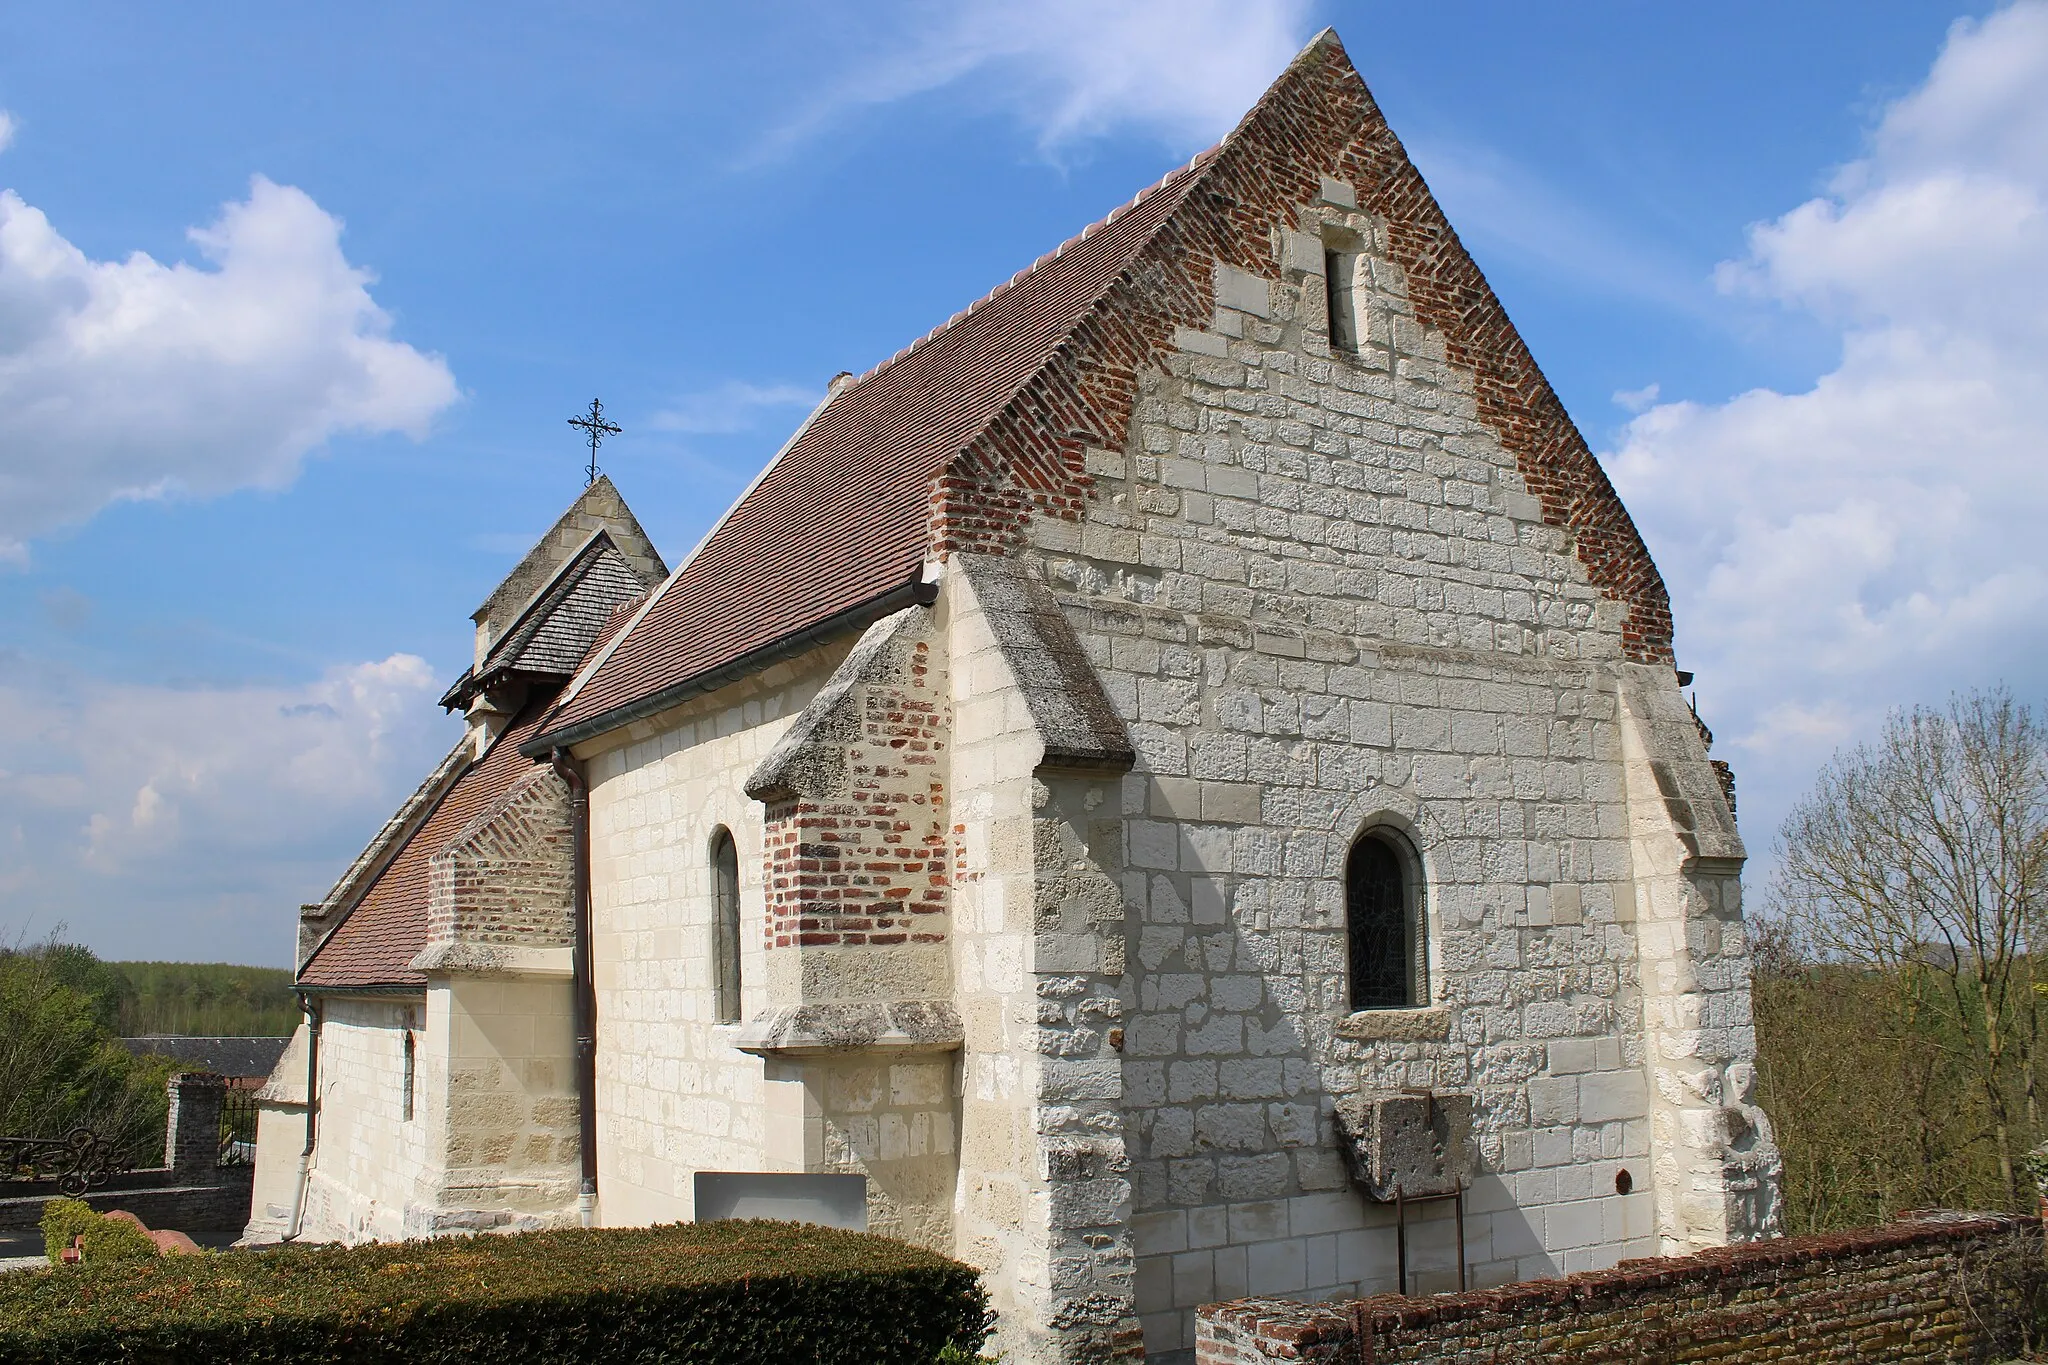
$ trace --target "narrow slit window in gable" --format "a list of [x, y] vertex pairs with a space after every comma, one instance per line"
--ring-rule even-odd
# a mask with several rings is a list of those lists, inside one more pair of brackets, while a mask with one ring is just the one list
[[1330, 345], [1333, 349], [1356, 353], [1359, 344], [1354, 292], [1354, 258], [1348, 254], [1335, 251], [1325, 251], [1325, 272]]

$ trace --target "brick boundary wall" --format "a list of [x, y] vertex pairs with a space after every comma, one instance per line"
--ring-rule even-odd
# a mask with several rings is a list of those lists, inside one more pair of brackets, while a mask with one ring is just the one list
[[1320, 1362], [1326, 1365], [1507, 1365], [1716, 1362], [1721, 1365], [1784, 1361], [1979, 1361], [2010, 1348], [2024, 1300], [2038, 1302], [2044, 1279], [2040, 1224], [2000, 1214], [1928, 1214], [1870, 1229], [1715, 1248], [1694, 1256], [1626, 1261], [1613, 1269], [1458, 1294], [1312, 1303], [1275, 1299], [1247, 1299], [1204, 1306], [1199, 1313], [1197, 1365], [1267, 1365], [1280, 1362]]
[[[164, 1167], [116, 1172], [105, 1185], [82, 1196], [94, 1208], [103, 1212], [118, 1208], [133, 1212], [152, 1228], [170, 1228], [182, 1231], [214, 1231], [246, 1224], [252, 1204], [253, 1165], [219, 1166], [222, 1109], [227, 1083], [221, 1075], [203, 1072], [181, 1072], [166, 1079], [168, 1103]], [[64, 1197], [54, 1181], [0, 1182], [0, 1232], [35, 1227], [47, 1200]]]
[[[94, 1190], [82, 1197], [91, 1207], [102, 1212], [120, 1208], [136, 1214], [151, 1228], [166, 1228], [189, 1232], [209, 1232], [241, 1228], [249, 1220], [252, 1196], [253, 1166], [223, 1167], [202, 1182], [183, 1184], [168, 1180], [168, 1171], [136, 1172], [134, 1182]], [[53, 1187], [38, 1182], [36, 1189], [0, 1199], [0, 1232], [11, 1232], [36, 1227], [48, 1200], [67, 1197]]]

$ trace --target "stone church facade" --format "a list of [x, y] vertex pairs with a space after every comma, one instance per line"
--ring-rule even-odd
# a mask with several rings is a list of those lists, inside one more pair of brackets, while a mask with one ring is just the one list
[[1330, 32], [1313, 42], [1226, 140], [863, 378], [844, 378], [689, 558], [670, 573], [608, 481], [594, 485], [477, 614], [476, 665], [443, 701], [469, 715], [469, 733], [300, 928], [309, 1022], [266, 1088], [253, 1236], [348, 1240], [584, 1221], [629, 1225], [693, 1218], [700, 1172], [858, 1173], [869, 1225], [984, 1268], [1011, 1361], [1192, 1360], [1194, 1306], [1250, 1293], [1323, 1297], [1380, 1291], [1508, 1282], [1774, 1234], [1776, 1151], [1750, 1096], [1753, 1052], [1732, 789], [1679, 689], [1666, 592], [1631, 520]]

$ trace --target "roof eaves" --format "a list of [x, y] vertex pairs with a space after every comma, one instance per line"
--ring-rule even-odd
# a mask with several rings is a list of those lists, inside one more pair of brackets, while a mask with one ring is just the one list
[[536, 760], [554, 748], [566, 748], [656, 714], [802, 652], [825, 641], [869, 625], [884, 616], [910, 605], [929, 605], [936, 599], [937, 585], [924, 580], [921, 573], [901, 585], [715, 667], [670, 684], [654, 692], [555, 731], [543, 731], [522, 745], [519, 752]]
[[444, 694], [437, 704], [445, 710], [451, 711], [466, 704], [468, 696], [473, 692], [470, 685], [476, 674], [474, 667], [465, 669], [462, 673]]
[[346, 985], [295, 983], [293, 991], [307, 996], [398, 997], [406, 998], [424, 995], [427, 983], [422, 982], [395, 982], [384, 984], [362, 984]]

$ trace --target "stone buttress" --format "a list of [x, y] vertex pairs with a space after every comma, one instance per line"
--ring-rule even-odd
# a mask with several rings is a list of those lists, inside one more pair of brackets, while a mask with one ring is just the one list
[[1136, 1304], [1123, 1072], [1128, 913], [1120, 885], [1125, 855], [1116, 791], [1132, 760], [1130, 741], [1058, 603], [1012, 561], [956, 553], [949, 561], [939, 604], [953, 652], [956, 963], [964, 1027], [962, 1165], [959, 1184], [957, 1253], [984, 1269], [999, 1315], [997, 1346], [1025, 1360], [1091, 1362], [1142, 1355]]
[[739, 1030], [734, 1046], [764, 1058], [770, 1169], [861, 1173], [868, 1178], [869, 1230], [948, 1250], [958, 1127], [955, 1054], [961, 1045], [961, 1021], [952, 999], [946, 834], [948, 698], [945, 652], [925, 607], [908, 607], [873, 625], [745, 784], [765, 808], [763, 843], [765, 1003]]

